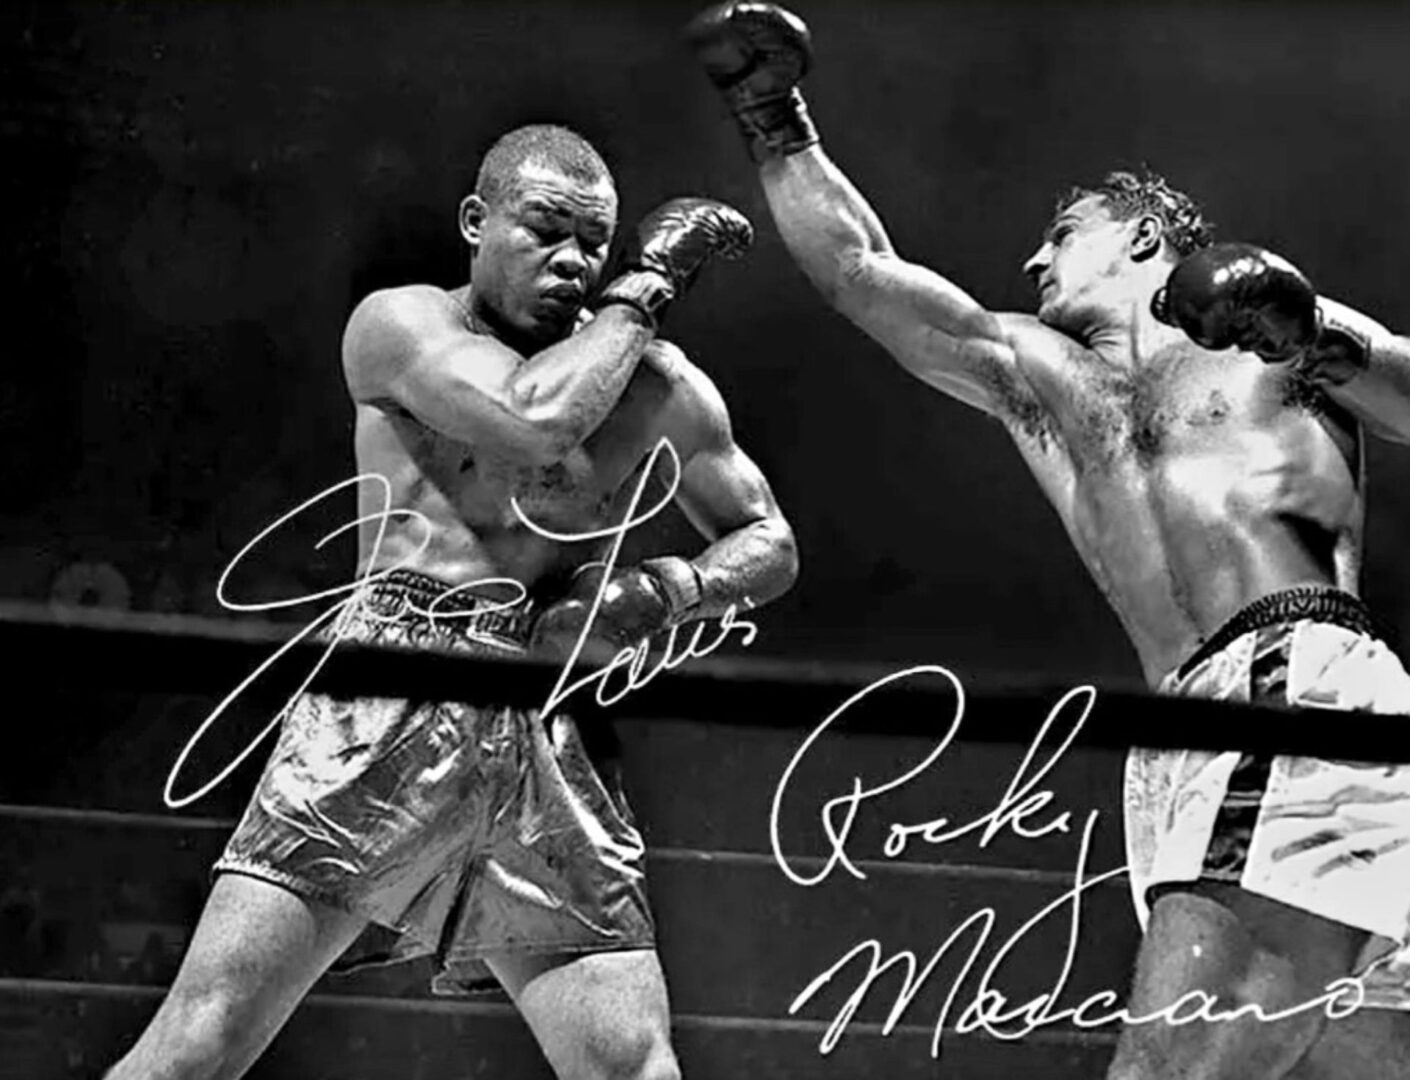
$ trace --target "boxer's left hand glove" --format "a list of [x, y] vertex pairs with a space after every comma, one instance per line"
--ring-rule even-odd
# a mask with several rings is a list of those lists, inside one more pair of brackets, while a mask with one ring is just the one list
[[1316, 342], [1321, 328], [1315, 288], [1295, 266], [1271, 252], [1250, 244], [1221, 243], [1199, 250], [1180, 261], [1152, 302], [1152, 311], [1160, 321], [1181, 328], [1197, 345], [1217, 351], [1234, 346], [1258, 354], [1266, 363], [1296, 359]]
[[810, 32], [802, 19], [775, 3], [747, 3], [720, 3], [698, 14], [686, 28], [686, 36], [712, 83], [721, 92], [736, 119], [752, 160], [759, 163], [769, 158], [794, 153], [820, 141], [797, 85], [810, 68], [812, 59]]
[[544, 610], [534, 622], [530, 643], [533, 651], [560, 657], [569, 655], [583, 631], [599, 590], [603, 596], [583, 651], [587, 660], [603, 662], [657, 633], [689, 618], [701, 601], [700, 575], [688, 561], [674, 557], [645, 560], [640, 566], [620, 569], [603, 585], [604, 566], [588, 565], [576, 574], [567, 593]]
[[637, 308], [657, 322], [670, 302], [684, 292], [711, 258], [737, 259], [747, 252], [753, 241], [753, 227], [742, 213], [725, 203], [706, 198], [684, 197], [669, 200], [644, 217], [622, 248], [618, 261], [619, 273], [600, 293], [594, 305], [599, 308], [611, 303], [623, 303]]

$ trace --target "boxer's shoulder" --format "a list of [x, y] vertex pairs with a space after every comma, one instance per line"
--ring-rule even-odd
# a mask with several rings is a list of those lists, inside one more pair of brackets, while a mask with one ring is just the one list
[[417, 357], [453, 341], [454, 337], [468, 333], [463, 310], [453, 295], [438, 287], [427, 285], [407, 285], [375, 291], [361, 301], [350, 315], [342, 343], [343, 367], [352, 389], [373, 390], [415, 362]]
[[404, 333], [431, 332], [457, 327], [464, 329], [464, 309], [450, 292], [432, 285], [414, 284], [373, 291], [358, 304], [349, 318], [346, 337], [355, 341], [367, 336], [383, 333]]
[[1002, 313], [995, 316], [1004, 343], [1014, 351], [1015, 358], [1019, 363], [1032, 362], [1040, 363], [1073, 359], [1080, 355], [1087, 355], [1092, 352], [1084, 342], [1041, 321], [1036, 315], [1025, 313]]
[[1101, 361], [1100, 355], [1082, 340], [1046, 324], [1033, 315], [1021, 313], [1008, 313], [997, 316], [1001, 329], [1003, 346], [1009, 354], [1012, 368], [1033, 388], [1066, 386], [1070, 387], [1081, 383], [1086, 371]]
[[643, 358], [648, 370], [665, 382], [668, 391], [663, 412], [668, 432], [675, 440], [693, 443], [712, 440], [714, 435], [728, 430], [729, 421], [725, 401], [711, 378], [676, 345], [663, 339], [657, 339], [648, 346]]

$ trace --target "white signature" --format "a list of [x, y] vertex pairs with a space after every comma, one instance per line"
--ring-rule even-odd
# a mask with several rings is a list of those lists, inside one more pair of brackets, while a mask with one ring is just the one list
[[[177, 757], [167, 777], [163, 797], [167, 806], [176, 810], [198, 801], [231, 775], [279, 725], [324, 666], [338, 644], [347, 635], [350, 618], [367, 586], [414, 564], [433, 538], [430, 520], [414, 510], [391, 507], [391, 485], [382, 474], [362, 474], [328, 488], [277, 519], [248, 542], [227, 565], [217, 584], [217, 599], [228, 610], [243, 612], [265, 612], [323, 600], [342, 598], [318, 614], [229, 692], [198, 726]], [[680, 461], [672, 444], [663, 437], [650, 455], [623, 521], [613, 527], [577, 534], [558, 534], [532, 523], [515, 500], [512, 507], [523, 523], [538, 534], [563, 543], [613, 538], [601, 586], [594, 598], [589, 615], [541, 711], [546, 714], [562, 705], [571, 695], [596, 683], [595, 697], [602, 706], [615, 704], [659, 675], [691, 659], [710, 655], [736, 632], [744, 646], [752, 644], [758, 632], [757, 624], [740, 617], [737, 605], [729, 605], [719, 618], [713, 640], [703, 641], [710, 629], [706, 621], [695, 622], [686, 636], [680, 627], [671, 627], [659, 658], [649, 669], [650, 642], [645, 640], [623, 649], [602, 667], [568, 682], [592, 629], [626, 534], [664, 509], [675, 495], [680, 479]], [[228, 582], [233, 572], [273, 534], [331, 496], [361, 484], [374, 484], [381, 493], [381, 508], [342, 524], [316, 541], [316, 549], [369, 522], [377, 525], [365, 572], [351, 582], [314, 593], [271, 601], [241, 602], [228, 596]], [[328, 643], [307, 675], [265, 727], [220, 772], [189, 794], [175, 794], [178, 776], [199, 742], [229, 707], [293, 647], [332, 623]], [[424, 609], [405, 599], [405, 608], [430, 620], [481, 615], [514, 607], [526, 599], [527, 588], [510, 578], [491, 578], [450, 586]], [[400, 518], [421, 530], [418, 546], [402, 561], [374, 572], [390, 520]], [[445, 612], [441, 606], [447, 599], [492, 585], [509, 588], [517, 594], [511, 599], [478, 607], [474, 612]], [[666, 494], [648, 510], [637, 513], [649, 478], [663, 454], [671, 465]], [[609, 679], [620, 672], [622, 685], [609, 691]]]
[[[938, 762], [959, 731], [966, 704], [961, 680], [944, 667], [922, 665], [889, 674], [851, 696], [806, 737], [783, 772], [771, 806], [770, 835], [775, 862], [792, 883], [805, 887], [819, 886], [839, 867], [859, 879], [867, 878], [848, 853], [847, 844], [861, 804], [916, 780]], [[1364, 1004], [1364, 984], [1358, 977], [1339, 978], [1327, 984], [1322, 995], [1282, 1011], [1266, 1012], [1256, 1002], [1221, 1011], [1216, 998], [1201, 990], [1190, 991], [1165, 1008], [1138, 1016], [1116, 1006], [1118, 994], [1102, 990], [1073, 1006], [1057, 1007], [1076, 957], [1083, 894], [1091, 887], [1127, 873], [1125, 866], [1087, 877], [1087, 857], [1099, 813], [1091, 810], [1083, 826], [1072, 888], [1037, 912], [994, 951], [953, 1027], [959, 1034], [981, 1030], [998, 1039], [1017, 1040], [1046, 1025], [1066, 1021], [1082, 1029], [1119, 1021], [1136, 1026], [1162, 1020], [1176, 1026], [1196, 1021], [1225, 1022], [1248, 1015], [1269, 1022], [1320, 1008], [1332, 1019], [1350, 1014]], [[957, 696], [954, 713], [935, 747], [919, 762], [890, 781], [866, 787], [854, 776], [848, 793], [825, 800], [817, 817], [831, 850], [821, 870], [809, 877], [793, 866], [781, 848], [779, 819], [786, 793], [802, 758], [834, 723], [875, 690], [918, 675], [937, 676], [949, 682]], [[1086, 685], [1069, 691], [1049, 712], [998, 802], [987, 813], [959, 826], [942, 817], [919, 823], [891, 823], [881, 850], [887, 858], [900, 857], [913, 837], [938, 845], [978, 831], [980, 847], [987, 846], [1003, 828], [1026, 840], [1072, 831], [1070, 811], [1051, 812], [1054, 792], [1037, 788], [1076, 739], [1096, 700], [1095, 688]], [[860, 941], [809, 983], [789, 1005], [790, 1016], [802, 1009], [818, 992], [860, 962], [863, 968], [854, 989], [833, 1017], [818, 1046], [824, 1055], [833, 1049], [877, 980], [899, 966], [903, 981], [882, 1030], [889, 1035], [942, 960], [969, 935], [970, 947], [937, 1015], [931, 1047], [932, 1056], [939, 1056], [942, 1034], [960, 996], [961, 986], [976, 966], [993, 932], [997, 910], [986, 906], [960, 922], [921, 968], [916, 953], [905, 948], [886, 958], [879, 939]], [[1050, 990], [1011, 1008], [1006, 994], [991, 985], [997, 972], [1033, 928], [1061, 909], [1069, 908], [1067, 944], [1062, 964]], [[1030, 773], [1042, 742], [1057, 722], [1071, 712], [1070, 728], [1048, 760]], [[1037, 822], [1028, 820], [1046, 810], [1051, 815]]]

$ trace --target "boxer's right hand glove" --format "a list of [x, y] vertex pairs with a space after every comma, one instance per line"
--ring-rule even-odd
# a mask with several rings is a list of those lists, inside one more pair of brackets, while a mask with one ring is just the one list
[[820, 141], [797, 86], [812, 64], [810, 33], [802, 19], [778, 5], [767, 3], [723, 3], [701, 12], [687, 27], [686, 36], [711, 81], [720, 90], [737, 121], [754, 163], [797, 152]]
[[1152, 311], [1158, 319], [1183, 330], [1196, 344], [1215, 351], [1235, 346], [1254, 353], [1267, 362], [1282, 362], [1298, 357], [1317, 340], [1320, 327], [1316, 290], [1298, 268], [1272, 252], [1247, 243], [1219, 243], [1200, 250], [1180, 261], [1152, 302]]
[[621, 271], [599, 294], [595, 306], [599, 308], [615, 302], [633, 306], [657, 323], [669, 302], [683, 293], [711, 257], [740, 258], [749, 248], [753, 239], [752, 225], [744, 215], [726, 204], [707, 198], [672, 198], [645, 217], [623, 247], [619, 259]]
[[538, 655], [560, 659], [568, 657], [582, 635], [599, 592], [602, 596], [590, 634], [583, 643], [582, 659], [590, 663], [607, 663], [624, 648], [632, 648], [655, 634], [690, 618], [702, 601], [701, 577], [687, 560], [670, 556], [647, 560], [639, 566], [620, 568], [604, 583], [605, 568], [599, 563], [580, 568], [564, 595], [540, 613], [533, 624], [530, 647]]

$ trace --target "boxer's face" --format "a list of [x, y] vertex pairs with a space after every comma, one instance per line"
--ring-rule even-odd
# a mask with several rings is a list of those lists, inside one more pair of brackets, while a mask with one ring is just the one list
[[518, 181], [493, 205], [486, 205], [473, 196], [462, 206], [462, 232], [474, 248], [472, 272], [474, 302], [503, 326], [535, 341], [554, 341], [570, 334], [584, 302], [601, 275], [616, 223], [617, 195], [609, 178], [590, 184], [567, 176], [549, 167], [528, 163], [520, 167]]
[[1083, 324], [1094, 308], [1100, 306], [1102, 295], [1129, 268], [1132, 222], [1114, 219], [1101, 195], [1085, 196], [1061, 211], [1046, 230], [1042, 244], [1025, 264], [1024, 271], [1039, 291], [1038, 319], [1061, 329]]

